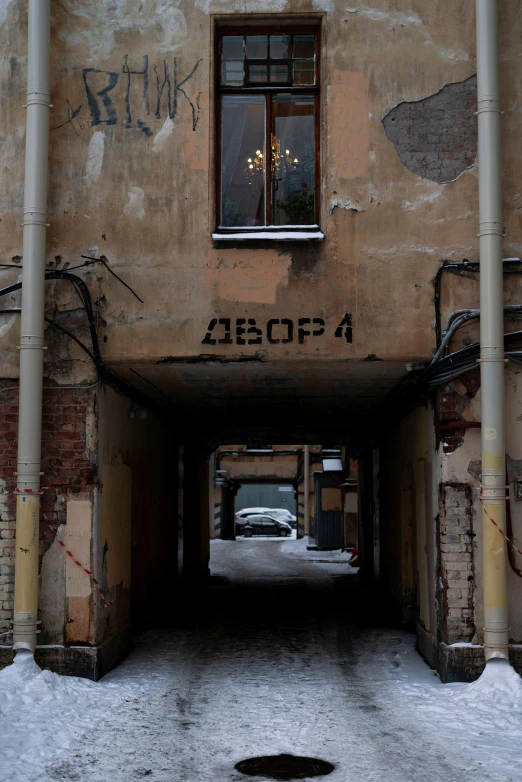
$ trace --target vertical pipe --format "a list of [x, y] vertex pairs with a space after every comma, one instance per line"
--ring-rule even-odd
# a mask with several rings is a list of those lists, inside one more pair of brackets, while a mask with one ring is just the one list
[[478, 136], [480, 239], [480, 352], [482, 416], [482, 490], [484, 613], [484, 641], [486, 662], [493, 657], [508, 659], [507, 566], [506, 545], [491, 520], [505, 531], [506, 511], [504, 407], [504, 331], [503, 308], [501, 161], [500, 146], [500, 113], [498, 63], [498, 13], [496, 0], [476, 0], [478, 96]]
[[28, 59], [23, 241], [23, 277], [20, 348], [20, 365], [16, 537], [13, 648], [35, 650], [37, 632], [39, 528], [43, 359], [44, 339], [44, 291], [49, 120], [50, 98], [50, 0], [28, 0]]
[[310, 528], [309, 521], [310, 514], [309, 513], [309, 491], [310, 466], [309, 445], [305, 445], [304, 448], [304, 517], [304, 534], [305, 536], [309, 535]]

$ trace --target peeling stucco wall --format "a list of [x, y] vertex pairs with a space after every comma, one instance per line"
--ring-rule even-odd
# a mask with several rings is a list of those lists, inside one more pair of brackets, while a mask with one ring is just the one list
[[[468, 126], [475, 65], [475, 35], [468, 1], [435, 4], [421, 0], [411, 8], [390, 6], [382, 0], [359, 4], [303, 0], [228, 2], [213, 0], [140, 3], [136, 0], [67, 2], [53, 6], [52, 87], [48, 262], [81, 263], [81, 255], [107, 257], [109, 266], [141, 297], [142, 303], [99, 263], [78, 271], [91, 291], [104, 360], [120, 371], [126, 366], [215, 356], [222, 360], [255, 359], [261, 349], [265, 363], [279, 366], [289, 376], [311, 370], [305, 362], [328, 365], [351, 367], [371, 355], [383, 360], [382, 372], [428, 358], [433, 350], [433, 277], [442, 259], [477, 259], [477, 172], [473, 165], [447, 184], [448, 177], [473, 162], [471, 134], [446, 147], [447, 114], [458, 110]], [[214, 246], [216, 113], [213, 74], [213, 13], [245, 19], [251, 14], [306, 14], [322, 26], [321, 89], [321, 226], [326, 239], [315, 244], [251, 243], [247, 246]], [[0, 179], [0, 225], [3, 263], [20, 256], [25, 121], [26, 9], [21, 0], [2, 4], [0, 94], [2, 155], [10, 175]], [[522, 88], [516, 76], [522, 25], [516, 1], [504, 2], [499, 26], [502, 45], [504, 223], [506, 255], [522, 253], [519, 126]], [[71, 341], [48, 331], [46, 374], [62, 383], [94, 380], [91, 363]], [[47, 283], [48, 312], [84, 335], [78, 303], [63, 282]], [[0, 357], [5, 377], [17, 377], [18, 316], [0, 315]], [[410, 155], [405, 166], [385, 130], [402, 113], [416, 117], [405, 136]], [[446, 285], [447, 305], [475, 306], [475, 287]], [[203, 342], [213, 321], [231, 322], [230, 340], [223, 333], [213, 342]], [[245, 343], [240, 320], [263, 332], [262, 345]], [[351, 382], [366, 390], [372, 383], [367, 365]], [[424, 158], [423, 143], [441, 150], [435, 167]], [[346, 315], [350, 318], [350, 339], [335, 336]], [[1, 270], [6, 285], [20, 278], [19, 268]], [[8, 306], [19, 305], [19, 295], [5, 298]], [[253, 378], [256, 370], [245, 364], [242, 374]], [[298, 338], [299, 323], [312, 334]], [[269, 324], [279, 330], [268, 340]]]
[[[441, 465], [440, 479], [442, 483], [468, 485], [471, 493], [471, 526], [473, 554], [473, 621], [477, 629], [476, 643], [482, 640], [481, 629], [483, 625], [482, 566], [482, 513], [480, 499], [481, 449], [480, 429], [468, 429], [458, 446], [452, 453], [445, 455], [441, 445], [438, 452]], [[508, 468], [508, 482], [514, 541], [519, 544], [522, 539], [522, 503], [516, 499], [516, 480], [522, 480], [521, 460], [522, 454], [520, 444], [522, 440], [522, 373], [516, 365], [508, 365], [505, 376], [506, 396], [506, 452]], [[510, 635], [510, 640], [515, 643], [522, 642], [522, 580], [508, 567], [508, 600]], [[481, 393], [479, 389], [463, 412], [463, 419], [470, 421], [480, 421], [480, 401]], [[522, 569], [522, 558], [515, 554], [515, 565]]]
[[[436, 101], [443, 126], [447, 100], [456, 100], [455, 85], [463, 85], [459, 100], [470, 92], [474, 70], [474, 32], [466, 0], [451, 4], [420, 2], [412, 9], [391, 9], [381, 0], [361, 5], [303, 0], [228, 2], [213, 0], [140, 3], [136, 0], [66, 2], [53, 6], [52, 87], [48, 261], [58, 256], [75, 265], [82, 255], [106, 255], [110, 265], [143, 299], [143, 305], [100, 265], [82, 271], [94, 296], [103, 356], [114, 363], [200, 355], [202, 341], [213, 318], [248, 318], [264, 324], [274, 319], [322, 318], [326, 323], [324, 334], [303, 343], [268, 343], [267, 361], [358, 360], [370, 354], [403, 362], [427, 357], [432, 349], [432, 279], [441, 258], [476, 257], [477, 183], [473, 167], [445, 186], [430, 180], [429, 162], [405, 166], [388, 138], [383, 120], [410, 105], [423, 111], [427, 142]], [[215, 109], [212, 78], [212, 18], [210, 14], [321, 14], [323, 50], [321, 62], [321, 225], [326, 239], [317, 245], [214, 247], [210, 236], [214, 226], [214, 168]], [[11, 175], [0, 182], [2, 262], [21, 254], [21, 221], [25, 114], [21, 105], [25, 90], [26, 12], [21, 0], [3, 3], [0, 39], [5, 58], [0, 66], [3, 157]], [[506, 252], [517, 255], [522, 245], [522, 232], [516, 202], [520, 89], [512, 67], [518, 55], [520, 22], [514, 1], [504, 5], [500, 24], [504, 55], [500, 73], [506, 95], [511, 95], [503, 121], [506, 210]], [[0, 315], [0, 355], [6, 376], [17, 376], [17, 319]], [[47, 366], [63, 382], [86, 375], [88, 361], [80, 365], [78, 352], [61, 342], [73, 360]], [[214, 348], [226, 357], [254, 355], [256, 349], [233, 342]], [[346, 312], [353, 320], [353, 341], [336, 340], [335, 329]], [[437, 182], [447, 180], [453, 157], [432, 175]], [[19, 271], [2, 270], [6, 285], [18, 278]], [[65, 285], [53, 282], [50, 298]]]
[[421, 177], [440, 183], [452, 182], [474, 163], [477, 151], [476, 93], [477, 85], [476, 77], [472, 76], [465, 81], [447, 85], [435, 95], [427, 97], [419, 101], [402, 103], [393, 109], [384, 117], [383, 122], [387, 135], [394, 145], [401, 161], [411, 171]]

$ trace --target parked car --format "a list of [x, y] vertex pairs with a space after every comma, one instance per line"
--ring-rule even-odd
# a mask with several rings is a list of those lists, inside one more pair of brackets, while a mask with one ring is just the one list
[[266, 512], [270, 515], [280, 520], [285, 521], [289, 524], [294, 528], [297, 526], [297, 517], [285, 509], [270, 509]]
[[262, 513], [269, 512], [271, 509], [267, 507], [254, 507], [250, 508], [245, 508], [240, 510], [235, 513], [236, 520], [241, 519], [239, 518], [244, 518], [249, 515], [257, 514]]
[[245, 508], [235, 513], [236, 532], [236, 536], [243, 534], [244, 521], [249, 515], [264, 514], [269, 515], [279, 520], [287, 522], [292, 528], [296, 528], [297, 524], [297, 518], [286, 509], [261, 507], [255, 507], [251, 508]]
[[241, 533], [248, 537], [255, 535], [278, 535], [282, 537], [290, 535], [292, 531], [291, 526], [285, 521], [278, 519], [271, 515], [265, 514], [253, 514], [244, 518], [241, 523]]
[[251, 508], [245, 508], [235, 513], [236, 536], [243, 534], [244, 520], [245, 522], [246, 517], [250, 515], [268, 512], [271, 510], [266, 507], [253, 507]]

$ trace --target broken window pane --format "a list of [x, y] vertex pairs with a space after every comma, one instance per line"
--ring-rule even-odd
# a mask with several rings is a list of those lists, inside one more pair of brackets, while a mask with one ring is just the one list
[[315, 35], [294, 35], [294, 49], [293, 56], [297, 59], [302, 59], [307, 58], [312, 60], [315, 56]]

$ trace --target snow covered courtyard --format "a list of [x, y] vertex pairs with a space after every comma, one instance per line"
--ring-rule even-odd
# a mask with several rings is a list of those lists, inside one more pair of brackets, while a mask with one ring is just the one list
[[498, 662], [477, 683], [444, 685], [415, 652], [413, 636], [397, 629], [360, 624], [356, 571], [347, 566], [348, 554], [307, 551], [304, 541], [273, 539], [247, 539], [234, 542], [214, 541], [211, 547], [212, 585], [193, 607], [193, 620], [178, 629], [149, 631], [137, 639], [134, 651], [124, 663], [97, 684], [40, 671], [29, 655], [18, 655], [14, 664], [0, 673], [0, 779], [12, 782], [40, 780], [80, 780], [84, 782], [122, 782], [145, 777], [160, 782], [234, 782], [250, 779], [233, 768], [238, 761], [256, 755], [287, 753], [319, 757], [335, 765], [331, 782], [477, 781], [518, 782], [522, 779], [522, 681], [507, 665]]

